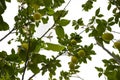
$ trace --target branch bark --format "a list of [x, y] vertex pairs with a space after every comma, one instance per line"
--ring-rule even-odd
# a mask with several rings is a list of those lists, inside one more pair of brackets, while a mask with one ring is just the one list
[[4, 37], [0, 39], [0, 42], [10, 35], [15, 29], [14, 27], [10, 32], [7, 33]]

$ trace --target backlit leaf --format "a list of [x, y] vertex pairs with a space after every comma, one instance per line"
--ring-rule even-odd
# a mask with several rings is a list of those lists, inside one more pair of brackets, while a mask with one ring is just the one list
[[46, 49], [49, 50], [56, 51], [60, 51], [64, 49], [65, 47], [61, 45], [57, 44], [50, 43], [46, 43], [46, 47], [47, 45]]
[[70, 22], [70, 20], [63, 19], [59, 21], [59, 25], [61, 26], [65, 26], [69, 24]]

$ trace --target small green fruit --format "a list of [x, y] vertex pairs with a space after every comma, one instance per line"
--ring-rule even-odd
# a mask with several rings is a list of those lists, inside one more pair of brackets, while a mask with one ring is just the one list
[[102, 38], [103, 40], [108, 42], [109, 41], [113, 39], [114, 38], [113, 34], [109, 33], [104, 33], [102, 36]]
[[22, 45], [20, 46], [18, 46], [18, 53], [19, 53], [23, 52], [21, 53], [26, 52], [28, 51], [28, 43], [22, 43]]
[[36, 14], [35, 12], [33, 16], [34, 20], [40, 20], [42, 16], [41, 15], [39, 12], [36, 12]]
[[119, 51], [120, 49], [120, 41], [118, 41], [114, 43], [114, 47], [118, 49]]
[[70, 61], [69, 66], [70, 69], [74, 69], [75, 68], [75, 64], [71, 62]]
[[72, 39], [71, 42], [72, 45], [76, 45], [77, 43], [78, 42], [74, 39]]
[[28, 43], [22, 43], [22, 48], [26, 49], [27, 51], [28, 49]]
[[80, 50], [77, 52], [78, 56], [83, 57], [84, 57], [86, 53], [85, 52], [84, 50]]
[[75, 64], [79, 63], [78, 62], [78, 60], [76, 56], [72, 56], [71, 58], [71, 62]]

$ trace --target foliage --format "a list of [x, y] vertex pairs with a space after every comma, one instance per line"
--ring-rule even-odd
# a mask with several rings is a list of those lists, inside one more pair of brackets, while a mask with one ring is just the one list
[[[9, 31], [4, 37], [0, 39], [0, 42], [4, 41], [3, 40], [14, 32], [16, 36], [15, 38], [8, 41], [9, 46], [10, 45], [15, 41], [21, 44], [19, 46], [18, 44], [18, 48], [17, 52], [16, 50], [12, 48], [10, 54], [6, 51], [1, 51], [0, 54], [0, 80], [20, 80], [20, 79], [24, 80], [25, 74], [26, 71], [30, 71], [34, 74], [32, 76], [27, 79], [30, 80], [40, 72], [42, 76], [43, 75], [48, 72], [49, 74], [49, 80], [56, 80], [58, 79], [54, 78], [56, 74], [56, 70], [62, 66], [61, 62], [58, 58], [66, 53], [67, 53], [66, 57], [67, 56], [71, 58], [71, 61], [68, 61], [68, 66], [69, 66], [67, 71], [65, 70], [60, 71], [59, 80], [69, 80], [72, 75], [80, 72], [79, 69], [83, 62], [84, 63], [88, 64], [88, 60], [92, 61], [92, 55], [96, 54], [95, 50], [92, 48], [97, 45], [99, 46], [109, 54], [112, 58], [108, 60], [104, 59], [102, 60], [104, 64], [104, 68], [99, 67], [95, 67], [98, 72], [98, 76], [100, 77], [104, 74], [106, 76], [107, 80], [119, 80], [120, 78], [120, 55], [116, 53], [112, 53], [107, 49], [105, 47], [106, 44], [114, 43], [114, 40], [116, 43], [116, 39], [114, 37], [114, 32], [120, 34], [119, 32], [117, 32], [113, 31], [113, 27], [114, 25], [120, 27], [120, 0], [108, 0], [108, 5], [107, 9], [110, 13], [112, 10], [113, 16], [108, 17], [108, 20], [104, 19], [104, 14], [101, 13], [101, 8], [96, 9], [95, 13], [91, 18], [87, 24], [85, 23], [84, 22], [83, 18], [79, 18], [78, 20], [69, 20], [64, 17], [70, 12], [66, 10], [66, 8], [69, 4], [72, 1], [70, 0], [68, 3], [62, 10], [57, 9], [62, 6], [62, 4], [66, 2], [63, 0], [17, 0], [17, 2], [19, 6], [18, 10], [18, 14], [14, 17], [15, 23], [13, 27], [14, 28], [10, 30], [8, 23], [4, 21], [2, 15], [5, 11], [7, 7], [6, 3], [8, 2], [11, 3], [11, 0], [1, 0], [0, 3], [0, 31]], [[35, 37], [34, 36], [36, 32], [36, 29], [40, 27], [43, 22], [43, 25], [47, 24], [50, 20], [53, 20], [53, 24], [46, 32], [41, 35], [43, 36]], [[43, 39], [50, 31], [55, 31], [57, 37], [58, 43], [47, 42]], [[88, 0], [83, 4], [81, 6], [85, 12], [89, 12], [93, 7], [94, 9], [93, 3], [98, 1], [96, 0]], [[91, 37], [96, 41], [94, 45], [94, 43], [84, 45], [82, 44], [84, 36], [80, 35], [84, 32], [90, 39]], [[70, 35], [65, 32], [66, 31], [64, 27], [70, 25], [71, 21], [74, 28], [75, 32], [71, 32]], [[58, 55], [52, 55], [49, 59], [45, 54], [41, 54], [41, 50], [45, 50], [49, 55], [49, 51], [55, 52]], [[102, 38], [102, 35], [106, 33], [113, 33], [111, 38], [107, 41]], [[76, 30], [81, 30], [79, 29], [83, 29], [83, 31], [79, 33], [78, 34]], [[46, 38], [50, 39], [52, 38], [51, 34]], [[118, 50], [120, 53], [120, 49], [116, 49], [114, 45], [113, 48]], [[17, 75], [22, 75], [22, 79]], [[108, 38], [110, 37], [108, 36], [104, 36]], [[24, 42], [26, 45], [23, 46]]]

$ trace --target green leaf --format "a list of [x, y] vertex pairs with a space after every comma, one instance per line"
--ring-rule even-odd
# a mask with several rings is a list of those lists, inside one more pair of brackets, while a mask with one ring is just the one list
[[119, 22], [119, 28], [120, 26], [120, 20]]
[[29, 64], [29, 66], [28, 66], [33, 73], [35, 74], [39, 73], [40, 70], [38, 66], [36, 65], [38, 64]]
[[64, 38], [64, 34], [65, 35], [63, 27], [59, 26], [56, 26], [55, 30], [58, 37], [60, 38]]
[[99, 14], [99, 15], [96, 16], [98, 17], [103, 17], [104, 15], [103, 14]]
[[95, 67], [96, 70], [100, 72], [103, 72], [103, 69], [98, 67]]
[[61, 17], [63, 17], [69, 12], [64, 10], [63, 10], [59, 10], [55, 12], [53, 16], [55, 22], [59, 21]]
[[0, 0], [0, 14], [3, 14], [6, 8], [5, 0]]
[[48, 15], [53, 15], [54, 14], [54, 10], [50, 8], [47, 8], [47, 11]]
[[102, 73], [99, 73], [98, 76], [101, 77], [102, 75]]
[[0, 22], [0, 31], [5, 31], [9, 29], [9, 25], [5, 22]]
[[89, 24], [92, 24], [94, 21], [96, 17], [94, 16], [93, 15], [91, 20], [90, 18]]
[[15, 54], [15, 50], [13, 48], [11, 51], [12, 54]]
[[107, 8], [107, 10], [110, 10], [111, 6], [111, 4], [110, 2]]
[[86, 11], [91, 10], [89, 9], [93, 8], [93, 2], [90, 0], [89, 0], [84, 4], [83, 3], [82, 8]]
[[60, 51], [64, 49], [65, 47], [61, 45], [58, 44], [46, 43], [46, 47], [47, 45], [46, 49], [49, 50], [56, 51]]
[[0, 58], [5, 58], [7, 56], [7, 52], [3, 51], [1, 52], [0, 53]]
[[73, 28], [76, 30], [80, 29], [79, 28], [79, 25], [77, 25]]
[[46, 18], [42, 17], [42, 21], [44, 25], [45, 24], [48, 22], [49, 18], [47, 16]]
[[100, 24], [101, 22], [101, 20], [100, 19], [96, 19], [97, 24]]
[[52, 0], [43, 0], [44, 3], [46, 7], [50, 7], [52, 4]]
[[115, 17], [110, 17], [108, 20], [108, 22], [111, 22], [114, 18]]
[[85, 25], [84, 24], [82, 18], [81, 18], [79, 19], [78, 19], [77, 23], [81, 26]]
[[72, 26], [73, 26], [77, 25], [77, 21], [75, 20], [72, 21]]
[[33, 54], [31, 58], [31, 61], [35, 64], [37, 64], [45, 61], [46, 57], [43, 55], [37, 54]]
[[70, 22], [71, 21], [66, 19], [62, 19], [59, 21], [59, 25], [62, 26], [67, 26]]
[[62, 5], [65, 1], [63, 0], [52, 0], [54, 1], [53, 8], [56, 8]]
[[107, 25], [113, 26], [115, 23], [116, 22], [111, 22]]
[[95, 16], [98, 16], [100, 11], [100, 8], [98, 8], [95, 13]]
[[11, 0], [6, 0], [7, 2], [11, 2]]

